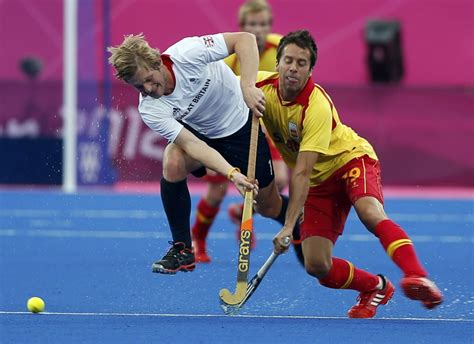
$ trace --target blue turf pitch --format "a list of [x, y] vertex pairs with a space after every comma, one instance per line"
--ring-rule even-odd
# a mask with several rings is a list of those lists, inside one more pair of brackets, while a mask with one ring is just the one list
[[[209, 250], [213, 259], [211, 264], [201, 265], [192, 273], [182, 273], [172, 276], [151, 274], [151, 263], [162, 256], [168, 247], [168, 230], [159, 197], [105, 193], [81, 193], [71, 197], [55, 192], [31, 192], [1, 191], [0, 196], [0, 343], [331, 343], [469, 343], [474, 341], [474, 280], [473, 276], [474, 218], [472, 200], [443, 200], [387, 199], [386, 208], [389, 215], [406, 229], [414, 241], [421, 260], [445, 295], [445, 303], [436, 310], [428, 311], [406, 297], [398, 290], [390, 303], [380, 307], [376, 318], [368, 320], [349, 320], [345, 312], [355, 303], [355, 291], [325, 289], [303, 272], [292, 252], [279, 258], [239, 316], [225, 316], [219, 307], [218, 292], [222, 287], [233, 289], [235, 285], [237, 248], [233, 227], [223, 211], [218, 217], [209, 239]], [[401, 274], [385, 254], [380, 245], [351, 214], [344, 234], [337, 244], [334, 255], [350, 260], [359, 267], [373, 272], [386, 274], [397, 286]], [[256, 215], [255, 224], [258, 242], [251, 256], [251, 276], [261, 266], [271, 251], [271, 238], [279, 226]], [[46, 302], [46, 313], [36, 315], [26, 312], [26, 300], [32, 296], [41, 296]]]

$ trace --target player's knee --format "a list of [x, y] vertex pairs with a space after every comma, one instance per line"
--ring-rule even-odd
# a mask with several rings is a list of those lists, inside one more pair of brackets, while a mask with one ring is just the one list
[[277, 176], [279, 175], [275, 176], [275, 183], [279, 191], [283, 190], [288, 184], [288, 180], [287, 176]]
[[364, 197], [355, 202], [355, 209], [360, 220], [363, 223], [365, 227], [371, 231], [373, 231], [377, 223], [387, 218], [387, 216], [385, 212], [382, 204], [376, 199], [372, 197]]
[[259, 191], [254, 208], [256, 212], [257, 212], [264, 217], [269, 218], [275, 219], [279, 216], [282, 205], [282, 201], [274, 182], [264, 188], [259, 190]]
[[385, 214], [381, 214], [376, 212], [367, 212], [359, 214], [359, 218], [364, 225], [369, 231], [374, 232], [376, 225], [383, 220], [387, 218]]
[[319, 279], [323, 278], [328, 274], [331, 269], [332, 265], [331, 261], [326, 261], [320, 260], [322, 261], [307, 260], [309, 261], [305, 261], [305, 268], [307, 273], [312, 276]]
[[184, 164], [181, 164], [178, 160], [168, 159], [165, 164], [164, 162], [163, 165], [163, 176], [167, 181], [172, 182], [177, 182], [183, 180], [187, 177], [187, 172], [184, 166]]

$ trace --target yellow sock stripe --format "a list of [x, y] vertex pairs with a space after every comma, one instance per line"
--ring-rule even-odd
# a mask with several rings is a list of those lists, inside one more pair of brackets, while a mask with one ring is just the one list
[[365, 163], [363, 158], [362, 158], [363, 174], [364, 190], [364, 194], [367, 193], [367, 187], [366, 172]]
[[212, 218], [204, 216], [202, 213], [198, 212], [197, 211], [197, 215], [198, 221], [204, 224], [207, 224], [212, 223], [212, 222], [214, 218], [213, 216]]
[[349, 267], [349, 274], [348, 278], [344, 284], [344, 285], [341, 286], [340, 289], [346, 289], [351, 283], [353, 279], [354, 275], [354, 267], [352, 263], [348, 261], [345, 261], [348, 263]]
[[400, 247], [404, 245], [411, 245], [413, 244], [411, 240], [409, 239], [401, 239], [393, 242], [388, 246], [387, 251], [388, 256], [391, 258], [396, 250]]

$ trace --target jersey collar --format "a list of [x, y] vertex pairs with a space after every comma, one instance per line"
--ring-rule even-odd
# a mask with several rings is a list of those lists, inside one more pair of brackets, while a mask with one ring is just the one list
[[164, 65], [169, 71], [171, 74], [174, 84], [175, 86], [176, 84], [176, 80], [174, 72], [172, 66], [173, 66], [173, 62], [168, 54], [162, 54], [161, 57], [162, 60]]
[[[304, 106], [308, 105], [309, 101], [309, 98], [312, 92], [315, 87], [312, 77], [308, 78], [308, 79], [306, 84], [302, 90], [297, 96], [294, 101], [285, 104], [285, 106], [290, 106], [296, 104], [296, 103], [301, 105]], [[281, 102], [284, 103], [279, 91], [279, 83], [280, 79], [279, 77], [274, 80], [274, 87], [276, 87], [278, 96]]]

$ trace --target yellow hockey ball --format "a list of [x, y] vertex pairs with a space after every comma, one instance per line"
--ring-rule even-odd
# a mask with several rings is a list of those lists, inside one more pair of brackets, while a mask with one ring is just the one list
[[37, 297], [31, 297], [27, 302], [27, 307], [30, 312], [35, 313], [43, 312], [45, 308], [45, 304], [43, 300], [41, 298]]

